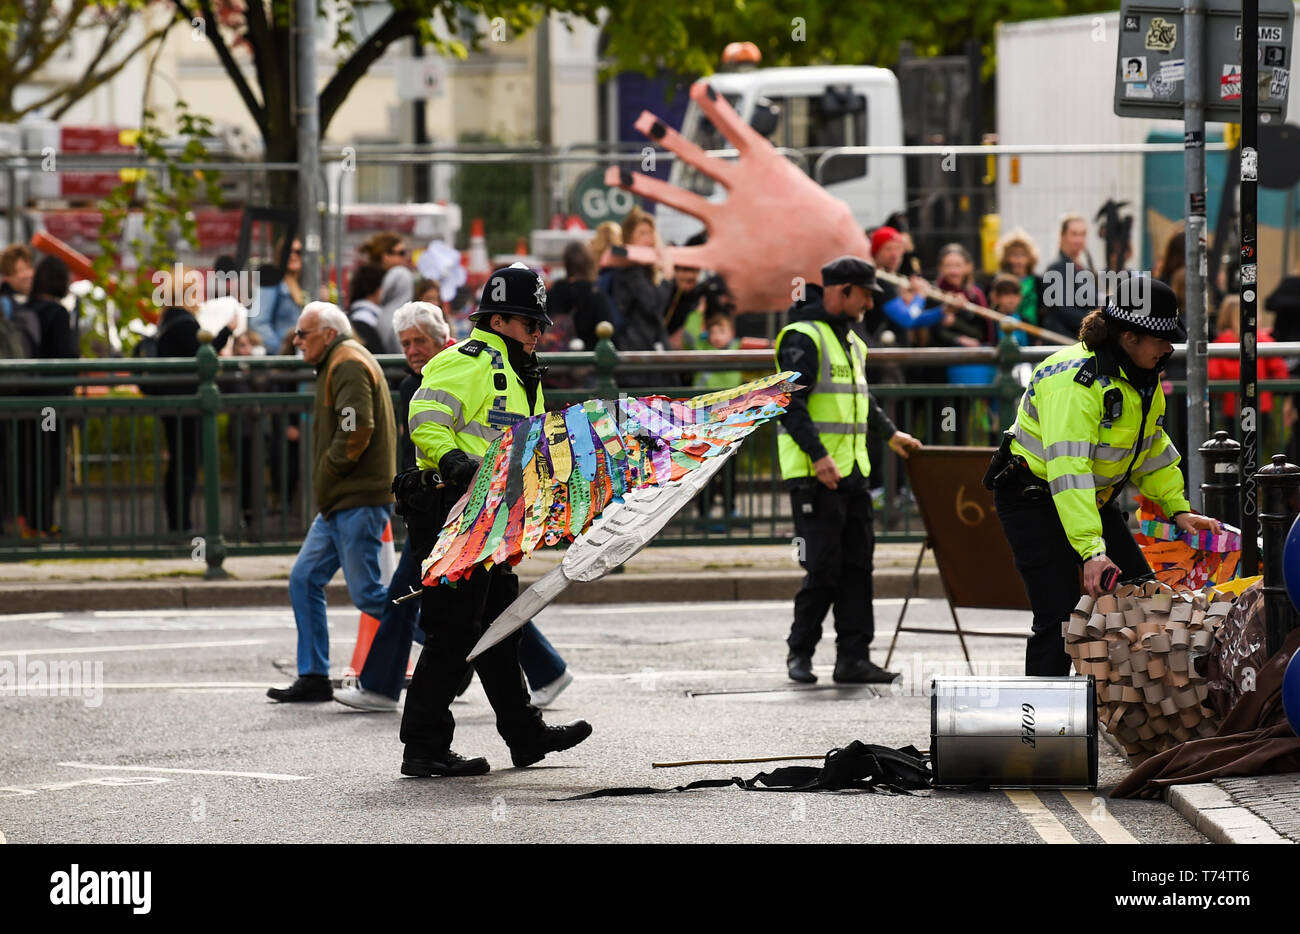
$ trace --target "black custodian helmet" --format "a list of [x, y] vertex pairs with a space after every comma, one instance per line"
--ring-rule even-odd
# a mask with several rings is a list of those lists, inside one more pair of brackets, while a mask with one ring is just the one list
[[554, 323], [547, 313], [547, 292], [543, 278], [520, 261], [509, 266], [493, 270], [483, 288], [478, 307], [470, 317], [473, 321], [492, 314], [512, 315], [529, 318], [550, 326]]

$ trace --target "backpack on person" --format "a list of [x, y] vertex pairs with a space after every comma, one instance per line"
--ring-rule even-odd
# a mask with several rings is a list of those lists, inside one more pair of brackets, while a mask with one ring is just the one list
[[164, 325], [160, 323], [156, 329], [154, 334], [143, 337], [136, 345], [132, 352], [134, 358], [150, 359], [160, 357], [159, 348], [160, 341], [164, 334], [173, 329], [177, 322], [184, 319], [178, 317]]
[[30, 357], [31, 355], [22, 331], [11, 321], [0, 317], [0, 359], [22, 359]]
[[3, 310], [7, 313], [0, 319], [0, 359], [29, 359], [34, 357], [40, 344], [40, 325], [36, 317], [26, 305], [20, 304], [15, 306], [9, 296], [2, 296], [8, 307]]

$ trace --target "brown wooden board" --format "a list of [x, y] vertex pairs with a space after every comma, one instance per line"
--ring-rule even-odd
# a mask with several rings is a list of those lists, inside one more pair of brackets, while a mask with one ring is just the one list
[[992, 493], [984, 489], [981, 481], [996, 449], [989, 447], [959, 447], [929, 446], [913, 451], [906, 462], [911, 484], [941, 576], [953, 606], [976, 608], [1030, 610], [1021, 577], [1014, 567], [1011, 551], [995, 511]]

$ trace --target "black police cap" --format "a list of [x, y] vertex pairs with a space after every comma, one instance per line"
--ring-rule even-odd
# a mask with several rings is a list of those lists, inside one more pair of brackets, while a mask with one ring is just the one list
[[1120, 328], [1164, 338], [1172, 342], [1184, 342], [1187, 338], [1187, 332], [1181, 318], [1176, 295], [1169, 286], [1145, 273], [1122, 272], [1116, 278], [1115, 286], [1108, 298], [1104, 313], [1107, 320], [1116, 323]]
[[475, 320], [493, 314], [513, 315], [533, 319], [550, 326], [554, 323], [547, 313], [547, 292], [543, 278], [520, 261], [509, 266], [493, 270], [483, 288], [478, 307], [470, 318]]
[[844, 284], [861, 286], [882, 294], [884, 290], [876, 283], [876, 270], [872, 264], [855, 256], [846, 255], [838, 258], [824, 265], [821, 270], [823, 286], [827, 287]]

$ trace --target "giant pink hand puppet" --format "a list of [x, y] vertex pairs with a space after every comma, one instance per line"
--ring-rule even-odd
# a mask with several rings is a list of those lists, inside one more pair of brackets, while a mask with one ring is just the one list
[[[716, 94], [705, 79], [694, 83], [689, 95], [739, 153], [737, 162], [712, 157], [644, 110], [635, 124], [638, 130], [726, 188], [729, 198], [718, 204], [662, 181], [615, 167], [608, 168], [605, 181], [694, 216], [705, 223], [709, 242], [699, 247], [669, 247], [672, 262], [715, 271], [723, 275], [740, 311], [776, 311], [786, 309], [796, 296], [800, 282], [821, 284], [820, 267], [843, 254], [871, 258], [870, 244], [845, 203], [829, 193], [778, 152], [769, 141], [745, 123], [723, 97]], [[656, 262], [652, 249], [632, 247], [627, 258], [648, 263]]]

